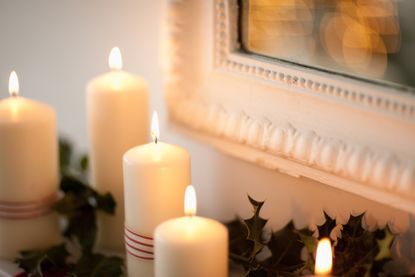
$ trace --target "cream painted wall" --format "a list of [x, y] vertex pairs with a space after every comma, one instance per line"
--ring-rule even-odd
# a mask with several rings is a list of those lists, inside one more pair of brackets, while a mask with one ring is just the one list
[[111, 48], [116, 45], [122, 49], [125, 69], [141, 75], [148, 80], [151, 93], [151, 109], [157, 109], [160, 113], [162, 121], [162, 139], [186, 147], [192, 155], [192, 168], [193, 182], [198, 192], [200, 213], [223, 220], [231, 219], [236, 214], [246, 216], [250, 214], [250, 208], [246, 197], [248, 193], [259, 200], [265, 199], [264, 216], [270, 219], [270, 226], [277, 228], [282, 226], [293, 217], [297, 226], [322, 222], [322, 209], [343, 221], [347, 220], [348, 214], [367, 211], [367, 219], [371, 226], [393, 222], [394, 230], [406, 232], [409, 255], [415, 262], [415, 218], [408, 214], [329, 187], [311, 180], [293, 178], [279, 173], [266, 170], [226, 156], [169, 128], [166, 119], [160, 70], [159, 47], [162, 4], [160, 0], [59, 0], [0, 0], [0, 98], [7, 98], [7, 89], [8, 77], [11, 70], [16, 70], [20, 79], [22, 95], [49, 103], [57, 109], [60, 132], [68, 135], [83, 149], [87, 149], [87, 137], [85, 119], [84, 85], [90, 78], [107, 70], [107, 56]]

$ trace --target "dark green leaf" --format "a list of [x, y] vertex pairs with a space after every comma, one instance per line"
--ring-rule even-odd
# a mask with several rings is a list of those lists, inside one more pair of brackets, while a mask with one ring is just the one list
[[292, 273], [302, 269], [305, 263], [301, 258], [301, 253], [304, 246], [298, 231], [296, 230], [292, 221], [290, 221], [285, 227], [278, 231], [272, 233], [271, 239], [267, 244], [267, 246], [271, 252], [272, 256], [266, 260], [262, 263], [268, 268], [277, 274], [287, 275], [287, 273], [292, 272]]
[[298, 234], [307, 251], [307, 259], [306, 259], [304, 268], [309, 270], [312, 272], [314, 269], [314, 252], [316, 248], [317, 243], [317, 239], [313, 236], [313, 232], [311, 231], [307, 228], [304, 228], [297, 231]]
[[238, 218], [230, 222], [226, 223], [227, 229], [228, 227], [230, 241], [229, 242], [229, 253], [231, 254], [231, 258], [234, 262], [242, 264], [248, 263], [250, 254], [252, 252], [253, 244], [251, 241], [247, 240], [248, 231], [246, 226], [241, 219]]
[[390, 231], [388, 227], [371, 232], [363, 228], [363, 214], [356, 216], [350, 216], [348, 223], [343, 225], [341, 238], [338, 239], [338, 242], [335, 248], [335, 257], [333, 267], [333, 272], [335, 275], [348, 277], [355, 276], [378, 276], [383, 270], [383, 265], [391, 259], [390, 248], [395, 237]]
[[108, 214], [115, 214], [116, 203], [114, 198], [113, 197], [110, 193], [105, 193], [107, 194], [97, 194], [95, 195], [96, 201], [96, 207], [97, 209], [107, 213]]
[[[64, 244], [52, 247], [48, 249], [40, 251], [26, 251], [22, 253], [22, 258], [16, 259], [19, 266], [24, 269], [27, 274], [33, 276], [55, 277], [62, 276], [94, 276], [113, 277], [122, 275], [123, 259], [116, 257], [106, 257], [100, 254], [93, 253], [97, 230], [96, 217], [97, 210], [110, 214], [114, 214], [116, 204], [114, 199], [110, 193], [100, 194], [88, 185], [85, 181], [87, 175], [88, 161], [87, 156], [82, 156], [78, 159], [73, 157], [73, 152], [71, 144], [65, 140], [60, 140], [60, 153], [61, 177], [60, 189], [63, 193], [63, 197], [54, 205], [54, 209], [62, 216], [66, 218], [67, 222], [66, 226], [63, 232], [67, 242], [77, 245], [77, 241], [81, 248], [81, 256], [77, 263], [73, 264], [65, 263], [69, 255]], [[72, 160], [79, 162], [71, 165]]]
[[89, 160], [87, 155], [82, 155], [79, 159], [79, 168], [82, 173], [86, 173], [88, 169], [89, 164]]
[[66, 249], [65, 244], [61, 244], [45, 250], [31, 251], [22, 251], [20, 258], [16, 259], [16, 262], [20, 268], [24, 269], [28, 273], [41, 276], [43, 271], [48, 271], [65, 267], [66, 261], [70, 253]]
[[325, 222], [321, 225], [317, 225], [318, 233], [318, 238], [319, 240], [325, 237], [331, 238], [330, 237], [330, 235], [333, 229], [336, 227], [336, 223], [335, 219], [333, 219], [324, 211]]
[[59, 140], [59, 152], [60, 166], [60, 170], [61, 174], [63, 174], [67, 172], [70, 166], [71, 161], [73, 152], [72, 145], [69, 140], [66, 139], [61, 137]]
[[254, 214], [251, 218], [244, 220], [248, 230], [248, 234], [247, 239], [253, 242], [253, 248], [251, 252], [250, 258], [255, 258], [258, 253], [261, 252], [264, 247], [263, 234], [263, 230], [267, 222], [268, 221], [260, 217], [260, 212], [264, 202], [259, 202], [255, 200], [248, 196], [250, 202], [254, 210]]
[[121, 276], [123, 273], [123, 260], [119, 257], [111, 256], [113, 257], [106, 257], [100, 254], [90, 254], [92, 255], [83, 256], [78, 262], [74, 268], [73, 273], [78, 277], [112, 277]]

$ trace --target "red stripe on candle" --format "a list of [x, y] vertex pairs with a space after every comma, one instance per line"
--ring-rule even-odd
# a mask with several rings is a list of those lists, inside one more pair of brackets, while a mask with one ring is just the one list
[[49, 212], [51, 207], [56, 201], [58, 197], [56, 193], [48, 196], [43, 199], [35, 201], [19, 202], [4, 201], [0, 201], [0, 219], [27, 219], [37, 217], [45, 214]]
[[57, 199], [58, 195], [55, 193], [51, 194], [44, 198], [39, 200], [25, 201], [1, 201], [0, 199], [0, 206], [27, 206], [38, 205], [47, 202], [55, 201]]
[[128, 233], [125, 233], [125, 238], [128, 239], [128, 240], [133, 242], [144, 246], [153, 247], [153, 244], [149, 244], [141, 242], [130, 237], [129, 237]]
[[[153, 248], [153, 243], [152, 245], [153, 238], [149, 236], [139, 234], [133, 231], [126, 226], [125, 227], [125, 234], [124, 234], [127, 253], [137, 258], [145, 260], [154, 260], [153, 254], [154, 256], [154, 254], [152, 250]], [[146, 247], [150, 249], [143, 249], [143, 247]]]
[[154, 258], [150, 257], [146, 257], [140, 256], [132, 252], [127, 249], [128, 254], [129, 254], [137, 258], [145, 260], [154, 260]]
[[153, 238], [148, 236], [143, 235], [136, 233], [130, 229], [126, 226], [125, 225], [125, 230], [134, 235], [145, 239], [152, 240], [153, 240]]
[[145, 253], [147, 254], [154, 255], [154, 253], [153, 252], [144, 250], [130, 244], [128, 243], [130, 242], [126, 241], [126, 245], [131, 248], [138, 251], [139, 252]]
[[49, 209], [45, 209], [41, 210], [27, 213], [4, 213], [0, 212], [0, 219], [28, 219], [38, 217], [47, 214], [52, 210]]

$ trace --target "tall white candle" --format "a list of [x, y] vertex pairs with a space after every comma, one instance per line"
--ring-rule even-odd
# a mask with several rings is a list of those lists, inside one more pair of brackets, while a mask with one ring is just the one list
[[56, 116], [54, 111], [50, 106], [18, 96], [19, 85], [16, 73], [12, 72], [9, 82], [10, 97], [0, 101], [0, 258], [12, 258], [17, 257], [20, 250], [43, 248], [56, 243], [59, 239], [59, 228], [56, 214], [50, 212], [50, 206], [56, 199], [59, 181], [58, 166], [58, 152], [56, 128]]
[[185, 149], [158, 141], [159, 136], [156, 112], [153, 118], [152, 131], [154, 142], [130, 149], [124, 156], [125, 207], [126, 219], [125, 223], [126, 231], [125, 235], [126, 243], [128, 276], [153, 276], [153, 242], [152, 235], [156, 226], [167, 219], [179, 216], [183, 210], [183, 203], [182, 199], [185, 188], [190, 181], [190, 156]]
[[115, 216], [100, 214], [98, 221], [99, 226], [98, 247], [112, 251], [122, 250], [124, 246], [124, 200], [123, 189], [122, 156], [130, 147], [146, 143], [148, 139], [148, 101], [147, 84], [143, 79], [121, 70], [122, 66], [121, 54], [118, 48], [113, 48], [109, 57], [109, 65], [112, 71], [97, 77], [87, 84], [87, 104], [88, 126], [90, 145], [91, 177], [91, 182], [94, 187], [101, 192], [111, 192], [115, 198], [117, 204]]
[[224, 225], [216, 221], [211, 219], [194, 216], [196, 212], [196, 196], [193, 186], [187, 186], [185, 198], [185, 215], [187, 216], [168, 220], [157, 227], [154, 234], [155, 244], [155, 277], [192, 277], [196, 276], [201, 277], [228, 277], [228, 231]]

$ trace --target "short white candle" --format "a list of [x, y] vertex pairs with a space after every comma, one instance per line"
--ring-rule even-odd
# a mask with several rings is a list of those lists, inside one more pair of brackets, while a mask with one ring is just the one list
[[11, 72], [9, 83], [9, 89], [10, 97], [0, 101], [0, 258], [14, 258], [18, 256], [18, 251], [46, 247], [58, 241], [59, 237], [59, 228], [56, 214], [48, 212], [50, 206], [57, 197], [59, 179], [58, 166], [58, 151], [56, 127], [56, 115], [53, 109], [47, 105], [18, 96], [19, 88], [17, 73]]
[[98, 246], [106, 250], [122, 250], [124, 246], [124, 207], [122, 161], [123, 154], [129, 149], [134, 146], [146, 143], [148, 139], [148, 101], [147, 84], [143, 79], [122, 70], [122, 60], [120, 51], [118, 47], [114, 47], [110, 53], [108, 62], [112, 71], [97, 77], [89, 82], [87, 86], [87, 103], [88, 127], [90, 143], [91, 184], [102, 193], [111, 192], [117, 203], [115, 216], [99, 214], [98, 225], [99, 223]]
[[152, 134], [154, 141], [148, 144], [130, 149], [124, 156], [124, 177], [125, 207], [126, 243], [128, 276], [134, 277], [139, 276], [153, 276], [153, 241], [152, 236], [156, 226], [164, 221], [181, 215], [183, 210], [183, 195], [185, 188], [190, 182], [190, 156], [185, 149], [159, 141], [159, 134], [157, 116], [154, 112], [152, 123]]
[[155, 277], [162, 277], [223, 277], [228, 276], [228, 231], [224, 225], [216, 221], [211, 219], [194, 216], [196, 212], [196, 196], [193, 186], [187, 186], [185, 198], [185, 212], [186, 216], [168, 220], [157, 227], [154, 234], [155, 244]]

